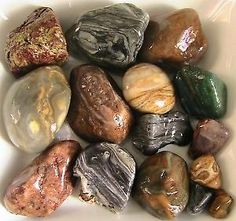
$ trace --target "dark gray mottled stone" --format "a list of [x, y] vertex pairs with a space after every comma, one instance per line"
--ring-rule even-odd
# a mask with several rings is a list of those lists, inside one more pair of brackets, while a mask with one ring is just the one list
[[118, 212], [123, 209], [126, 205], [130, 196], [131, 190], [133, 183], [135, 175], [136, 169], [136, 164], [133, 157], [129, 153], [124, 150], [117, 144], [107, 143], [103, 142], [103, 143], [92, 144], [85, 149], [78, 157], [74, 169], [74, 176], [79, 177], [80, 182], [78, 186], [78, 192], [82, 200], [91, 202], [95, 202], [100, 205], [104, 206], [115, 212]]
[[200, 185], [192, 181], [190, 183], [190, 195], [188, 204], [187, 209], [188, 213], [192, 214], [190, 215], [195, 215], [200, 213], [204, 211], [204, 209], [206, 209], [209, 203], [212, 198], [213, 194], [214, 193], [207, 188]]
[[69, 43], [73, 51], [82, 49], [89, 58], [98, 63], [104, 65], [113, 65], [119, 67], [125, 67], [135, 61], [137, 54], [143, 43], [144, 33], [149, 21], [149, 15], [145, 12], [132, 4], [124, 3], [119, 3], [103, 8], [90, 11], [84, 14], [79, 20], [77, 24], [72, 27], [67, 35]]
[[134, 133], [132, 139], [133, 144], [142, 152], [146, 155], [151, 155], [157, 152], [161, 148], [167, 145], [172, 143], [183, 146], [183, 145], [187, 145], [190, 141], [192, 137], [193, 132], [189, 122], [188, 116], [180, 112], [173, 112], [162, 115], [152, 114], [147, 114], [142, 116], [139, 120]]

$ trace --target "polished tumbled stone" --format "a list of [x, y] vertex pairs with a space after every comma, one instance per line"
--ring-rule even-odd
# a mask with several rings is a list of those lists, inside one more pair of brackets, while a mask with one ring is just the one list
[[230, 133], [228, 129], [224, 126], [224, 124], [218, 121], [211, 119], [200, 120], [196, 128], [193, 135], [193, 140], [188, 152], [189, 154], [192, 158], [196, 158], [202, 155], [207, 154], [215, 154], [221, 149], [222, 149], [230, 137]]
[[213, 198], [214, 198], [211, 203], [208, 209], [208, 212], [212, 217], [217, 218], [226, 218], [229, 214], [231, 211], [234, 200], [233, 199], [229, 194], [222, 189], [216, 191]]
[[222, 177], [220, 168], [214, 156], [210, 154], [206, 155], [203, 155], [193, 161], [190, 167], [190, 171], [191, 179], [192, 180], [197, 183], [206, 187], [214, 189], [220, 189], [222, 185]]
[[149, 21], [149, 15], [145, 12], [132, 4], [126, 3], [119, 3], [99, 9], [93, 10], [86, 13], [80, 18], [77, 24], [72, 27], [69, 34], [69, 43], [71, 47], [79, 51], [83, 50], [89, 58], [98, 63], [106, 66], [113, 65], [119, 67], [124, 67], [134, 62], [143, 42], [144, 33]]
[[200, 214], [202, 212], [206, 209], [213, 195], [212, 191], [208, 188], [202, 186], [192, 181], [190, 183], [190, 193], [189, 200], [187, 208], [188, 213], [192, 215]]
[[169, 144], [173, 143], [182, 146], [187, 145], [191, 141], [192, 137], [192, 129], [190, 125], [189, 120], [187, 115], [177, 111], [176, 112], [168, 113], [164, 115], [151, 114], [147, 114], [140, 117], [136, 126], [134, 132], [132, 139], [134, 146], [146, 155], [151, 155], [157, 152], [161, 148]]
[[184, 108], [189, 114], [193, 116], [201, 119], [206, 118], [213, 118], [213, 119], [222, 117], [225, 115], [227, 107], [227, 89], [225, 83], [214, 74], [208, 71], [199, 68], [195, 66], [185, 65], [177, 74], [175, 80], [176, 87], [180, 97], [181, 102]]
[[140, 63], [133, 66], [126, 71], [122, 80], [122, 85], [123, 93], [124, 97], [130, 106], [140, 112], [148, 113], [163, 114], [168, 112], [174, 107], [175, 103], [175, 93], [173, 85], [167, 74], [163, 70], [156, 66], [148, 63]]
[[52, 142], [63, 123], [67, 115], [70, 103], [71, 95], [71, 91], [68, 83], [61, 68], [57, 66], [44, 66], [32, 71], [12, 84], [5, 98], [3, 108], [3, 117], [7, 133], [10, 139], [15, 146], [24, 151], [31, 153], [37, 153], [43, 151]]
[[80, 181], [78, 186], [77, 191], [80, 197], [83, 201], [90, 202], [95, 202], [100, 205], [104, 206], [110, 210], [114, 212], [118, 212], [122, 210], [127, 204], [131, 191], [135, 175], [136, 169], [136, 164], [133, 157], [126, 151], [116, 144], [108, 143], [103, 142], [103, 143], [92, 144], [88, 147], [78, 156], [74, 170], [74, 176], [78, 177]]
[[189, 180], [186, 162], [179, 156], [171, 152], [166, 151], [162, 151], [146, 159], [138, 169], [133, 190], [133, 194], [136, 201], [144, 208], [153, 215], [160, 219], [172, 219], [182, 212], [185, 208], [187, 204], [189, 196]]

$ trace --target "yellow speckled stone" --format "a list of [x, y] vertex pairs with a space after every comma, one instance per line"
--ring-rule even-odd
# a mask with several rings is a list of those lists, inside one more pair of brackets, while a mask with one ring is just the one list
[[134, 66], [127, 70], [123, 78], [123, 94], [125, 98], [129, 105], [140, 112], [149, 113], [163, 114], [169, 111], [174, 107], [175, 103], [175, 96], [174, 89], [172, 83], [165, 72], [158, 67], [154, 65], [146, 63], [141, 63]]

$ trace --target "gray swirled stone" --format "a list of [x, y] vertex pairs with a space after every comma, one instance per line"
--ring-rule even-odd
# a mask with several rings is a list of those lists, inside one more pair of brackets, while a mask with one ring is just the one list
[[132, 142], [134, 146], [146, 155], [151, 155], [157, 152], [161, 148], [171, 143], [179, 145], [185, 145], [189, 143], [192, 137], [193, 132], [189, 122], [188, 116], [180, 112], [176, 111], [177, 112], [168, 113], [163, 115], [151, 114], [147, 114], [142, 116], [138, 121], [136, 128], [132, 138]]
[[77, 187], [77, 190], [81, 199], [87, 202], [95, 202], [100, 205], [104, 206], [114, 212], [118, 212], [122, 210], [126, 205], [130, 196], [130, 194], [134, 179], [136, 170], [136, 164], [134, 159], [129, 153], [122, 149], [119, 145], [110, 143], [103, 142], [103, 143], [92, 144], [85, 149], [78, 157], [76, 163], [74, 167], [74, 176], [78, 177], [80, 181]]
[[120, 67], [125, 67], [135, 61], [137, 55], [143, 43], [144, 33], [149, 21], [149, 15], [145, 12], [132, 4], [126, 3], [119, 3], [99, 9], [93, 10], [86, 13], [79, 19], [78, 23], [71, 28], [67, 35], [69, 39], [69, 44], [71, 48], [80, 51], [81, 48], [88, 57], [99, 64], [108, 65], [112, 65]]

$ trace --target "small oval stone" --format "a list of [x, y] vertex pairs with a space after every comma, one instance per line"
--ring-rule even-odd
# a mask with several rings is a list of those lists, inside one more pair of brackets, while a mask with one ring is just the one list
[[195, 63], [203, 56], [207, 49], [208, 43], [202, 29], [198, 14], [194, 9], [188, 8], [178, 10], [173, 13], [164, 19], [158, 22], [150, 21], [145, 34], [144, 43], [141, 49], [140, 54], [141, 59], [148, 62], [152, 63], [156, 63], [160, 61], [166, 61], [176, 63]]
[[36, 69], [13, 83], [6, 95], [3, 107], [3, 116], [6, 129], [10, 140], [20, 149], [27, 152], [39, 152], [45, 149], [52, 141], [55, 137], [55, 135], [62, 125], [68, 112], [71, 96], [71, 91], [63, 72], [61, 68], [57, 66], [47, 66]]
[[214, 198], [208, 209], [209, 214], [213, 217], [216, 218], [226, 218], [230, 212], [232, 207], [233, 202], [233, 198], [227, 193], [224, 190], [220, 189], [221, 190], [217, 190], [214, 196]]
[[191, 179], [195, 182], [201, 185], [211, 188], [216, 189], [220, 189], [222, 184], [220, 167], [219, 166], [216, 161], [213, 155], [209, 154], [207, 155], [205, 155], [201, 156], [192, 162], [190, 169]]
[[204, 211], [207, 207], [213, 195], [212, 191], [208, 188], [202, 186], [192, 181], [190, 183], [190, 191], [189, 200], [187, 208], [188, 213], [192, 214], [190, 215], [195, 215], [199, 214]]
[[182, 105], [188, 114], [200, 119], [205, 118], [210, 118], [214, 119], [223, 117], [225, 115], [227, 106], [227, 90], [226, 86], [223, 81], [214, 74], [208, 71], [199, 68], [195, 66], [184, 65], [177, 74], [175, 78], [175, 83]]
[[81, 199], [82, 200], [88, 202], [95, 202], [100, 205], [104, 206], [110, 210], [114, 212], [119, 212], [125, 208], [129, 199], [136, 171], [136, 164], [134, 159], [127, 151], [123, 149], [117, 144], [107, 143], [103, 142], [103, 143], [92, 144], [85, 149], [78, 157], [76, 163], [74, 167], [74, 176], [79, 178], [77, 189], [77, 191]]
[[123, 94], [125, 98], [129, 105], [140, 112], [149, 113], [163, 114], [169, 111], [174, 107], [175, 103], [175, 94], [173, 86], [170, 80], [165, 72], [158, 67], [154, 65], [146, 63], [142, 63], [132, 67], [128, 69], [123, 78], [122, 84], [123, 90]]
[[145, 114], [139, 118], [132, 137], [132, 142], [137, 149], [139, 149], [143, 154], [147, 155], [151, 155], [157, 152], [161, 148], [171, 143], [176, 144], [182, 146], [187, 145], [191, 141], [192, 137], [192, 128], [191, 128], [188, 116], [180, 112], [176, 111], [177, 112], [168, 113], [163, 115], [151, 114]]
[[138, 53], [143, 43], [144, 33], [149, 21], [149, 15], [141, 9], [130, 3], [118, 3], [102, 8], [90, 11], [81, 16], [77, 24], [74, 25], [69, 31], [68, 35], [69, 39], [68, 40], [74, 52], [76, 51], [82, 51], [92, 60], [100, 65], [110, 66], [110, 65], [122, 68], [127, 66], [135, 61]]
[[72, 97], [68, 117], [68, 121], [74, 132], [78, 135], [90, 141], [107, 141], [115, 143], [121, 143], [127, 136], [130, 130], [133, 120], [132, 114], [128, 106], [122, 99], [114, 89], [118, 86], [106, 74], [102, 69], [97, 66], [88, 64], [79, 66], [73, 69], [71, 74], [70, 81], [72, 92]]
[[200, 120], [194, 132], [193, 136], [193, 140], [188, 152], [189, 154], [192, 158], [196, 158], [202, 155], [207, 154], [216, 154], [225, 144], [228, 140], [230, 136], [229, 130], [221, 123], [221, 122], [211, 119]]
[[146, 159], [140, 167], [137, 172], [137, 173], [133, 190], [133, 194], [136, 201], [144, 208], [149, 212], [160, 219], [172, 219], [182, 212], [186, 206], [188, 201], [189, 195], [189, 180], [188, 176], [187, 165], [185, 161], [179, 156], [173, 153], [167, 151], [163, 151], [156, 154]]

